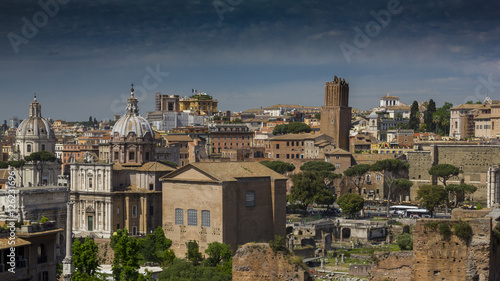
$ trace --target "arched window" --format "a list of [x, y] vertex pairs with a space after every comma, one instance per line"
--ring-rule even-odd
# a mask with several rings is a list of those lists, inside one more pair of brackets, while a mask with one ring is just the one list
[[367, 183], [371, 182], [371, 176], [372, 175], [368, 174], [366, 176], [366, 181]]
[[250, 190], [246, 192], [246, 205], [247, 207], [251, 207], [255, 206], [255, 192], [254, 190]]
[[93, 186], [93, 178], [91, 177], [90, 176], [88, 180], [89, 182], [89, 188], [92, 188]]

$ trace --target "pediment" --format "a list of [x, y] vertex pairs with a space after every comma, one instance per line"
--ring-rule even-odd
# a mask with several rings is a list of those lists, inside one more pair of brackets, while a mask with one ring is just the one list
[[95, 213], [94, 208], [93, 210], [92, 206], [88, 206], [85, 210], [86, 213]]
[[211, 181], [218, 180], [192, 167], [170, 178], [173, 179], [184, 180], [205, 181]]

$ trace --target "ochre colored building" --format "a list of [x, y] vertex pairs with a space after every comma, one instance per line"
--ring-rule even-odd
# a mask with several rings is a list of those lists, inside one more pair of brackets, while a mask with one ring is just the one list
[[163, 185], [163, 227], [166, 236], [173, 241], [172, 248], [178, 258], [186, 255], [186, 242], [193, 240], [198, 241], [202, 254], [207, 249], [207, 245], [212, 242], [222, 242], [230, 245], [234, 252], [239, 245], [249, 242], [266, 242], [273, 239], [274, 235], [285, 235], [286, 205], [286, 184], [287, 178], [256, 162], [227, 162], [223, 163], [191, 163], [161, 178]]

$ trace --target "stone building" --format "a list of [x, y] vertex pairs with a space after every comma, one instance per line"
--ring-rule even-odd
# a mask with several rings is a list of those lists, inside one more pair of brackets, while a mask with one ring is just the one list
[[131, 96], [127, 101], [127, 113], [116, 122], [112, 132], [112, 137], [109, 145], [111, 161], [97, 159], [95, 154], [87, 153], [82, 160], [71, 164], [71, 201], [76, 202], [73, 211], [73, 232], [78, 236], [96, 236], [100, 238], [109, 238], [118, 229], [126, 229], [133, 235], [145, 235], [161, 225], [161, 186], [158, 178], [174, 170], [174, 169], [155, 161], [154, 132], [144, 118], [138, 114], [138, 101], [135, 97], [132, 89]]
[[[29, 113], [29, 117], [23, 120], [16, 131], [13, 160], [21, 160], [33, 153], [45, 151], [55, 154], [55, 147], [56, 139], [52, 128], [48, 120], [42, 117], [41, 112], [41, 105], [37, 100], [35, 95], [34, 101], [30, 104]], [[28, 161], [22, 169], [17, 170], [16, 181], [17, 186], [55, 185], [57, 182], [57, 177], [60, 173], [61, 169], [58, 159], [54, 163], [44, 163], [42, 168], [40, 164], [36, 165]]]
[[337, 148], [349, 149], [349, 134], [351, 123], [351, 108], [348, 104], [349, 98], [349, 83], [345, 82], [345, 79], [342, 79], [335, 76], [333, 82], [326, 82], [325, 89], [325, 104], [321, 109], [321, 120], [320, 124], [322, 133], [333, 137]]
[[327, 153], [332, 152], [335, 148], [334, 138], [326, 134], [286, 134], [273, 137], [266, 141], [265, 146], [267, 156], [272, 160], [276, 160], [288, 162], [292, 159], [319, 159], [324, 160]]
[[483, 202], [487, 201], [488, 187], [488, 173], [490, 167], [499, 164], [500, 154], [500, 146], [496, 145], [431, 145], [429, 150], [422, 150], [411, 152], [407, 152], [407, 160], [410, 165], [409, 174], [409, 178], [414, 184], [411, 189], [411, 198], [415, 198], [418, 188], [423, 185], [430, 184], [438, 184], [437, 180], [428, 174], [429, 169], [436, 164], [450, 164], [458, 167], [464, 172], [448, 180], [447, 184], [464, 182], [475, 186], [479, 189], [470, 197], [475, 201], [479, 201]]
[[230, 245], [234, 252], [239, 245], [249, 242], [265, 242], [273, 239], [274, 235], [285, 235], [286, 206], [286, 184], [287, 178], [256, 162], [226, 162], [224, 163], [191, 163], [161, 178], [163, 185], [163, 226], [166, 236], [173, 241], [172, 248], [178, 257], [184, 256], [186, 252], [185, 243], [191, 240], [198, 241], [202, 254], [210, 242], [222, 242]]

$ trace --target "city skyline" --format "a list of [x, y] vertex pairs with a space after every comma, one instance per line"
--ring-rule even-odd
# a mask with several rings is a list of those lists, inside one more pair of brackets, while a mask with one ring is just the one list
[[324, 105], [324, 84], [336, 75], [346, 79], [350, 86], [350, 107], [366, 109], [376, 106], [380, 98], [388, 93], [399, 96], [404, 103], [434, 99], [439, 107], [447, 100], [456, 106], [469, 100], [483, 101], [487, 94], [494, 100], [498, 94], [500, 83], [498, 41], [500, 30], [497, 17], [499, 3], [488, 1], [480, 5], [466, 1], [445, 1], [421, 3], [406, 1], [319, 2], [311, 1], [269, 3], [264, 1], [170, 1], [166, 3], [121, 1], [53, 1], [0, 3], [3, 18], [0, 45], [2, 64], [0, 68], [1, 97], [5, 99], [1, 119], [14, 117], [25, 118], [35, 91], [42, 106], [42, 116], [71, 121], [84, 121], [91, 115], [99, 120], [112, 118], [115, 113], [123, 114], [131, 83], [135, 84], [141, 114], [154, 110], [154, 93], [190, 95], [193, 88], [208, 93], [219, 101], [219, 109], [236, 111], [279, 104]]

